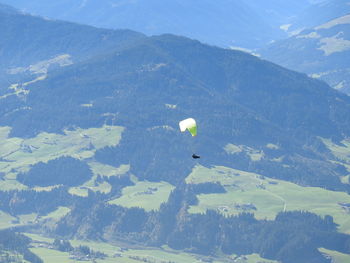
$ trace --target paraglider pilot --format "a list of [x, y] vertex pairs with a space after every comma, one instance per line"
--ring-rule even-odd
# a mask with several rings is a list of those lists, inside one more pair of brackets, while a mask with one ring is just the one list
[[[183, 120], [179, 122], [179, 125], [181, 132], [189, 131], [192, 136], [193, 137], [197, 135], [197, 126], [196, 122], [193, 118], [190, 118]], [[193, 153], [192, 156], [193, 159], [197, 159], [201, 157], [200, 156]]]

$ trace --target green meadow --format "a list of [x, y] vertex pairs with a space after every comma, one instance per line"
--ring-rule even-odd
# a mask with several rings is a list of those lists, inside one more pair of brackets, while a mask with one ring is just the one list
[[42, 259], [44, 263], [61, 263], [59, 262], [66, 263], [73, 263], [77, 262], [73, 259], [70, 259], [69, 257], [69, 253], [42, 247], [34, 247], [29, 249], [31, 250], [31, 251]]
[[[89, 190], [107, 193], [111, 192], [111, 185], [105, 181], [96, 180], [98, 176], [108, 177], [117, 176], [131, 176], [134, 185], [123, 188], [121, 197], [109, 201], [109, 203], [126, 207], [140, 207], [147, 211], [158, 210], [161, 204], [167, 201], [174, 186], [166, 182], [158, 182], [138, 181], [136, 177], [129, 174], [130, 166], [126, 164], [116, 167], [96, 162], [92, 158], [97, 150], [107, 146], [116, 146], [120, 141], [123, 128], [115, 126], [105, 126], [98, 128], [66, 130], [61, 134], [40, 133], [35, 138], [25, 139], [13, 137], [9, 137], [10, 127], [0, 127], [0, 170], [5, 174], [0, 183], [0, 190], [23, 189], [28, 188], [15, 180], [18, 173], [28, 171], [31, 166], [39, 162], [46, 162], [64, 156], [70, 156], [84, 161], [90, 166], [93, 176], [90, 180], [79, 186], [70, 188], [69, 192], [76, 195], [87, 196]], [[342, 207], [340, 203], [350, 203], [350, 195], [343, 192], [330, 191], [319, 187], [304, 187], [288, 182], [265, 177], [258, 174], [221, 166], [214, 166], [210, 168], [197, 165], [186, 179], [186, 184], [196, 184], [208, 182], [218, 182], [226, 189], [226, 193], [197, 195], [199, 203], [189, 208], [190, 213], [204, 213], [208, 209], [216, 210], [226, 215], [234, 215], [244, 212], [253, 212], [258, 219], [274, 219], [278, 212], [300, 210], [312, 212], [322, 216], [331, 215], [339, 226], [339, 231], [350, 234], [350, 216]], [[163, 263], [168, 261], [185, 263], [202, 262], [208, 258], [197, 255], [172, 250], [166, 247], [162, 249], [139, 247], [122, 247], [106, 243], [71, 240], [72, 246], [86, 245], [96, 251], [100, 251], [108, 255], [104, 260], [96, 260], [96, 262], [107, 263], [117, 262], [124, 263], [138, 263], [144, 261], [154, 263]], [[42, 221], [54, 223], [71, 211], [66, 207], [58, 207], [55, 211], [43, 216], [33, 213], [14, 217], [0, 210], [0, 229], [35, 223]], [[32, 251], [43, 259], [45, 263], [68, 263], [75, 262], [68, 254], [45, 247], [32, 247]], [[341, 163], [347, 167], [350, 174], [350, 141], [343, 141], [341, 145], [334, 144], [329, 140], [323, 139], [323, 141]], [[264, 259], [256, 254], [238, 257], [234, 255], [215, 258], [210, 258], [213, 263], [228, 262], [254, 263], [263, 262], [272, 263], [277, 262]], [[228, 144], [225, 149], [228, 153], [233, 154], [244, 151], [249, 155], [252, 160], [257, 161], [263, 156], [263, 152], [242, 146]], [[342, 263], [349, 262], [349, 256], [341, 253], [320, 248], [321, 252], [332, 257], [335, 263]], [[28, 235], [37, 241], [52, 243], [54, 240], [34, 235]], [[50, 191], [57, 186], [32, 188], [38, 191]], [[341, 179], [347, 183], [349, 175]]]
[[45, 216], [42, 216], [41, 219], [49, 219], [57, 221], [62, 218], [66, 215], [71, 211], [71, 209], [67, 207], [64, 207], [60, 206], [54, 211]]
[[[11, 127], [0, 127], [0, 171], [4, 174], [4, 178], [0, 183], [0, 190], [22, 189], [26, 189], [26, 186], [19, 184], [16, 180], [16, 174], [28, 171], [32, 165], [41, 162], [47, 162], [64, 156], [68, 156], [82, 160], [86, 160], [94, 156], [96, 150], [100, 149], [107, 146], [116, 146], [119, 142], [124, 128], [117, 126], [108, 126], [106, 125], [99, 128], [64, 130], [62, 134], [48, 133], [44, 132], [39, 134], [33, 138], [26, 139], [14, 137], [9, 137]], [[96, 164], [92, 164], [92, 168], [96, 167]]]
[[123, 164], [118, 167], [116, 167], [109, 165], [104, 164], [94, 161], [88, 163], [94, 175], [107, 176], [105, 177], [117, 176], [121, 176], [127, 173], [130, 169], [130, 165], [127, 165]]
[[58, 207], [57, 209], [46, 215], [40, 216], [40, 215], [36, 213], [24, 214], [15, 216], [17, 217], [12, 216], [9, 214], [2, 211], [0, 211], [0, 229], [4, 229], [17, 226], [21, 226], [34, 224], [42, 222], [54, 224], [58, 221], [68, 213], [70, 212], [70, 208], [66, 207]]
[[4, 229], [13, 227], [20, 226], [29, 225], [38, 222], [38, 218], [39, 220], [38, 214], [34, 213], [28, 214], [24, 214], [16, 216], [12, 216], [6, 212], [0, 211], [0, 229]]
[[250, 254], [252, 255], [248, 255], [236, 257], [235, 258], [236, 261], [233, 262], [242, 263], [278, 263], [278, 261], [270, 260], [265, 259], [259, 256], [259, 254]]
[[332, 191], [317, 187], [304, 187], [288, 182], [264, 177], [258, 174], [243, 171], [220, 166], [215, 166], [211, 168], [207, 168], [203, 166], [196, 166], [191, 173], [186, 179], [186, 183], [197, 184], [207, 182], [218, 182], [226, 189], [227, 193], [213, 194], [203, 194], [197, 195], [199, 201], [198, 205], [189, 207], [189, 212], [194, 213], [204, 213], [208, 209], [216, 210], [228, 215], [234, 215], [244, 211], [254, 213], [256, 218], [261, 219], [274, 219], [278, 212], [283, 211], [288, 211], [299, 210], [312, 212], [322, 216], [329, 215], [333, 216], [335, 223], [339, 224], [339, 231], [345, 233], [350, 233], [350, 216], [342, 207], [339, 203], [350, 203], [350, 195], [343, 192]]
[[95, 192], [99, 192], [107, 194], [111, 191], [112, 187], [107, 181], [97, 182], [97, 176], [111, 177], [114, 176], [126, 176], [130, 169], [130, 165], [121, 165], [118, 167], [116, 167], [109, 165], [104, 164], [94, 161], [88, 163], [94, 175], [90, 180], [86, 182], [82, 185], [76, 187], [72, 187], [69, 189], [69, 193], [80, 196], [84, 197], [88, 197], [88, 189]]
[[13, 221], [17, 219], [16, 218], [10, 215], [9, 214], [2, 211], [0, 211], [0, 229], [5, 229], [13, 226]]
[[96, 182], [96, 176], [93, 176], [90, 180], [86, 182], [82, 185], [76, 187], [72, 187], [69, 189], [69, 193], [75, 195], [85, 197], [89, 196], [88, 195], [88, 190], [91, 190], [95, 192], [108, 193], [111, 191], [112, 187], [110, 184], [104, 181], [102, 182]]
[[[236, 145], [229, 143], [224, 148], [225, 151], [229, 154], [235, 154], [243, 152], [247, 155], [248, 155], [251, 160], [254, 161], [260, 161], [264, 156], [264, 152], [261, 150], [257, 150], [247, 146], [243, 145]], [[272, 149], [276, 149], [279, 147], [273, 144], [267, 144], [267, 146], [265, 147]]]
[[28, 214], [19, 215], [15, 217], [9, 214], [2, 211], [0, 211], [0, 229], [4, 229], [13, 227], [20, 226], [29, 225], [38, 222], [38, 214], [34, 213]]
[[[96, 251], [100, 251], [108, 256], [104, 259], [97, 259], [96, 262], [103, 263], [138, 263], [142, 262], [155, 263], [173, 262], [174, 263], [198, 263], [202, 262], [223, 263], [227, 263], [232, 262], [235, 258], [235, 262], [244, 263], [256, 263], [260, 262], [269, 263], [277, 263], [277, 261], [267, 260], [262, 258], [257, 254], [247, 255], [238, 257], [237, 255], [210, 257], [173, 250], [164, 245], [162, 248], [153, 248], [137, 246], [129, 246], [125, 244], [110, 244], [102, 242], [97, 242], [74, 240], [69, 241], [73, 247], [83, 246], [87, 246]], [[69, 254], [65, 252], [61, 252], [47, 247], [39, 247], [37, 242], [36, 247], [30, 249], [33, 252], [43, 259], [44, 263], [68, 263], [77, 262], [69, 258]], [[47, 238], [34, 234], [25, 234], [35, 241], [46, 245], [54, 243], [52, 238]], [[84, 261], [88, 263], [93, 261]]]
[[332, 259], [332, 263], [346, 263], [350, 262], [350, 256], [349, 254], [345, 254], [335, 251], [330, 250], [323, 248], [319, 248], [319, 251], [324, 254], [330, 256]]
[[333, 143], [332, 140], [323, 138], [319, 137], [325, 145], [332, 153], [337, 159], [337, 161], [333, 161], [333, 162], [344, 166], [347, 170], [349, 174], [340, 178], [341, 182], [345, 184], [349, 184], [350, 182], [350, 139], [346, 139], [341, 141], [340, 144]]
[[144, 209], [147, 211], [158, 210], [161, 204], [162, 203], [167, 202], [170, 193], [175, 187], [166, 182], [157, 182], [139, 181], [134, 185], [123, 188], [122, 192], [122, 196], [116, 199], [109, 201], [110, 204], [114, 204], [119, 205], [130, 208], [131, 207], [139, 207]]
[[[11, 127], [0, 127], [0, 170], [3, 174], [3, 178], [0, 181], [0, 191], [17, 190], [24, 190], [28, 188], [24, 185], [19, 183], [16, 179], [17, 173], [28, 171], [32, 165], [41, 162], [47, 162], [51, 160], [65, 156], [70, 156], [87, 162], [91, 169], [94, 175], [91, 179], [80, 186], [68, 189], [70, 193], [82, 196], [87, 196], [89, 189], [93, 191], [99, 191], [103, 193], [109, 193], [111, 189], [111, 185], [104, 181], [96, 182], [97, 176], [121, 176], [128, 172], [130, 168], [129, 165], [123, 165], [116, 167], [99, 163], [91, 160], [97, 150], [107, 146], [116, 146], [119, 142], [124, 128], [117, 126], [105, 126], [98, 128], [64, 130], [62, 134], [42, 133], [33, 138], [25, 139], [13, 137], [9, 137]], [[35, 213], [13, 217], [6, 213], [0, 211], [0, 229], [16, 226], [30, 224], [44, 220], [49, 220], [53, 222], [68, 213], [69, 208], [58, 207], [57, 210], [48, 215], [41, 217]], [[55, 185], [46, 187], [34, 187], [33, 190], [39, 191], [49, 191], [60, 186]]]
[[333, 142], [332, 141], [331, 139], [327, 139], [323, 138], [319, 137], [326, 146], [333, 154], [336, 157], [340, 160], [348, 164], [350, 164], [350, 139], [342, 140], [340, 145]]

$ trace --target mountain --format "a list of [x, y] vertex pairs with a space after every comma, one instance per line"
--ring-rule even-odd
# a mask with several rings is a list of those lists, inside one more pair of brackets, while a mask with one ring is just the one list
[[[150, 35], [169, 33], [186, 36], [210, 44], [226, 47], [235, 46], [253, 49], [277, 38], [281, 38], [285, 33], [270, 21], [273, 16], [266, 16], [266, 12], [261, 12], [261, 4], [252, 2], [227, 0], [216, 2], [208, 0], [196, 1], [173, 0], [163, 1], [159, 0], [145, 1], [126, 1], [122, 0], [104, 1], [91, 0], [87, 1], [57, 1], [53, 4], [40, 0], [33, 1], [9, 0], [3, 0], [3, 2], [30, 13], [57, 19], [66, 20], [106, 28], [130, 29]], [[271, 12], [278, 13], [284, 9], [280, 8]], [[276, 7], [273, 3], [268, 7]]]
[[14, 8], [10, 6], [2, 4], [0, 4], [0, 11], [3, 13], [11, 13], [9, 14], [13, 13], [11, 14], [15, 13], [19, 13], [17, 12], [19, 11]]
[[312, 6], [313, 6], [315, 1], [309, 0], [301, 0], [290, 2], [283, 2], [276, 0], [271, 0], [262, 2], [260, 1], [248, 0], [244, 2], [246, 2], [263, 17], [271, 25], [276, 28], [292, 22]]
[[288, 68], [307, 73], [315, 78], [319, 78], [327, 82], [333, 87], [346, 93], [350, 92], [350, 81], [349, 77], [350, 67], [349, 63], [350, 59], [350, 32], [349, 28], [350, 20], [350, 15], [345, 15], [313, 28], [305, 30], [285, 40], [278, 41], [261, 50], [260, 53], [265, 58]]
[[348, 10], [347, 0], [301, 0], [290, 2], [283, 2], [275, 0], [270, 0], [262, 2], [252, 0], [244, 1], [237, 1], [227, 0], [219, 2], [205, 1], [185, 1], [179, 0], [166, 2], [157, 0], [147, 1], [129, 1], [115, 0], [101, 3], [95, 0], [84, 0], [75, 2], [60, 0], [52, 4], [42, 0], [29, 1], [17, 0], [2, 0], [2, 2], [15, 7], [25, 12], [46, 17], [76, 22], [106, 28], [126, 28], [152, 35], [167, 33], [182, 35], [199, 40], [206, 43], [226, 47], [241, 47], [251, 49], [260, 48], [272, 41], [287, 37], [287, 33], [289, 33], [319, 25], [337, 17], [347, 14]]
[[33, 75], [39, 75], [57, 67], [68, 65], [80, 61], [109, 49], [122, 46], [144, 37], [142, 34], [127, 30], [102, 30], [87, 26], [64, 22], [47, 20], [42, 24], [42, 18], [35, 17], [21, 13], [16, 10], [4, 5], [0, 5], [0, 21], [3, 26], [1, 34], [3, 36], [0, 41], [1, 58], [0, 65], [0, 82], [2, 87], [9, 86], [11, 82], [15, 82], [20, 79], [24, 82], [27, 79], [31, 79]]
[[[252, 263], [259, 253], [259, 260], [288, 262], [332, 262], [324, 254], [349, 254], [350, 232], [347, 213], [350, 201], [349, 168], [350, 98], [319, 81], [243, 52], [210, 46], [195, 40], [169, 34], [150, 37], [128, 31], [98, 29], [61, 21], [52, 21], [21, 14], [8, 15], [5, 11], [0, 16], [11, 28], [2, 40], [1, 49], [12, 53], [1, 53], [1, 70], [11, 83], [1, 86], [0, 123], [0, 211], [2, 228], [15, 228], [17, 232], [36, 233], [67, 239], [97, 240], [110, 243], [127, 242], [129, 251], [100, 246], [109, 261], [116, 257], [148, 261], [152, 252], [141, 258], [138, 249], [153, 246], [160, 250], [151, 260], [162, 262], [157, 256], [174, 249], [203, 256], [205, 260], [230, 260], [233, 254], [244, 257]], [[199, 135], [194, 138], [179, 131], [178, 122], [188, 117], [196, 118]], [[49, 253], [59, 253], [54, 248], [32, 250], [44, 257]], [[67, 243], [44, 238], [47, 247], [59, 243], [73, 251]], [[166, 261], [185, 262], [174, 256], [167, 254]], [[112, 36], [105, 44], [101, 39], [107, 32]], [[194, 152], [202, 156], [197, 162], [190, 157]]]
[[335, 19], [346, 15], [350, 13], [350, 5], [348, 0], [319, 0], [321, 1], [316, 1], [312, 4], [303, 9], [299, 14], [299, 15], [294, 17], [287, 26], [287, 31], [291, 33], [299, 32], [304, 29], [313, 28], [330, 21]]
[[48, 20], [42, 24], [42, 18], [35, 17], [19, 13], [9, 7], [2, 5], [0, 9], [1, 19], [1, 24], [3, 25], [1, 45], [1, 67], [21, 67], [53, 57], [63, 54], [65, 52], [70, 54], [73, 60], [81, 60], [118, 45], [124, 45], [138, 38], [143, 38], [142, 34], [126, 30], [115, 31], [111, 30], [102, 30], [87, 26], [64, 22]]
[[[189, 151], [177, 131], [177, 122], [182, 116], [193, 115], [201, 124], [203, 130], [200, 139], [192, 146], [207, 155], [210, 162], [227, 163], [232, 156], [225, 154], [224, 148], [229, 143], [249, 145], [262, 150], [269, 142], [278, 145], [282, 151], [296, 153], [311, 157], [314, 152], [302, 150], [305, 146], [320, 140], [316, 137], [343, 139], [344, 134], [348, 134], [349, 129], [346, 121], [337, 117], [337, 113], [345, 116], [348, 109], [349, 98], [331, 90], [325, 84], [243, 53], [205, 46], [196, 41], [166, 35], [158, 37], [149, 38], [126, 48], [57, 70], [43, 80], [24, 87], [26, 97], [13, 104], [13, 108], [6, 107], [0, 108], [3, 124], [12, 127], [11, 136], [28, 137], [35, 136], [39, 131], [58, 132], [68, 126], [78, 125], [80, 127], [99, 126], [109, 120], [108, 114], [115, 113], [121, 126], [128, 127], [124, 135], [128, 142], [124, 150], [122, 146], [117, 148], [125, 162], [141, 164], [132, 166], [148, 180], [155, 178], [173, 182], [179, 181], [177, 158]], [[162, 169], [174, 162], [174, 171], [163, 174]], [[169, 152], [162, 145], [178, 145], [176, 152]], [[149, 164], [154, 156], [158, 156], [153, 162], [154, 168], [142, 167]], [[150, 147], [142, 147], [146, 137]], [[315, 173], [320, 177], [323, 172], [316, 169]], [[176, 105], [173, 110], [165, 105]], [[30, 109], [16, 112], [17, 108]], [[158, 146], [149, 152], [153, 144]], [[192, 162], [186, 158], [180, 161]], [[130, 149], [140, 149], [130, 153]], [[81, 107], [87, 103], [90, 107]], [[141, 149], [147, 149], [148, 155]], [[149, 170], [146, 176], [144, 169]], [[309, 180], [299, 178], [294, 180]]]
[[275, 0], [270, 0], [262, 2], [252, 0], [242, 1], [225, 0], [220, 2], [204, 1], [187, 1], [179, 0], [166, 2], [158, 0], [146, 1], [133, 1], [115, 0], [107, 2], [92, 0], [85, 0], [72, 2], [64, 0], [57, 1], [53, 4], [42, 0], [29, 1], [17, 0], [2, 0], [2, 2], [18, 8], [24, 12], [56, 19], [71, 21], [106, 28], [121, 29], [126, 28], [152, 35], [169, 33], [186, 36], [206, 43], [223, 47], [239, 47], [250, 49], [260, 48], [273, 41], [285, 38], [290, 34], [322, 24], [328, 21], [347, 14], [349, 10], [348, 0], [301, 0], [290, 2], [283, 2]]

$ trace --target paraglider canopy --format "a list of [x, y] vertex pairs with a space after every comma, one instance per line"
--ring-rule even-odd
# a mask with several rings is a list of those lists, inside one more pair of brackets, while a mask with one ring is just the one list
[[197, 134], [197, 127], [196, 122], [193, 118], [190, 118], [183, 120], [179, 122], [179, 125], [181, 132], [185, 132], [187, 129], [190, 132], [192, 136], [196, 136]]

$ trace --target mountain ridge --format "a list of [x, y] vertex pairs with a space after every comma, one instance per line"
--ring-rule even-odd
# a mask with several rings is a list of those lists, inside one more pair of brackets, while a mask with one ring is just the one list
[[350, 33], [349, 31], [350, 15], [345, 15], [329, 21], [328, 22], [313, 28], [305, 30], [296, 35], [285, 40], [278, 41], [261, 50], [261, 55], [265, 58], [273, 61], [286, 67], [307, 73], [312, 76], [328, 82], [332, 87], [347, 93], [349, 92], [349, 81], [348, 74], [349, 68], [348, 59], [350, 52]]
[[[257, 44], [267, 43], [269, 41], [284, 34], [278, 27], [272, 27], [270, 21], [266, 21], [264, 14], [259, 13], [260, 6], [257, 7], [251, 3], [240, 1], [225, 0], [219, 4], [207, 0], [203, 1], [185, 1], [181, 0], [171, 1], [165, 1], [153, 0], [146, 3], [142, 1], [114, 1], [103, 3], [99, 1], [89, 1], [82, 3], [76, 2], [73, 4], [67, 1], [62, 1], [58, 2], [53, 6], [44, 1], [33, 1], [28, 6], [28, 2], [9, 0], [10, 1], [3, 0], [3, 2], [15, 6], [21, 10], [44, 16], [83, 23], [105, 28], [128, 28], [149, 35], [157, 35], [165, 33], [171, 33], [199, 39], [203, 42], [226, 47], [235, 46], [243, 46], [247, 48], [255, 48]], [[255, 20], [246, 19], [249, 16]]]
[[[12, 65], [18, 67], [28, 65], [35, 62], [65, 53], [70, 53], [74, 58], [75, 54], [80, 60], [85, 58], [81, 56], [89, 57], [89, 53], [92, 55], [102, 51], [106, 48], [110, 48], [114, 45], [118, 44], [118, 39], [123, 45], [123, 41], [127, 43], [144, 36], [142, 34], [134, 32], [130, 30], [105, 30], [99, 29], [89, 26], [60, 21], [45, 20], [42, 18], [20, 13], [9, 13], [3, 12], [0, 17], [5, 31], [2, 33], [6, 36], [1, 43], [1, 47], [6, 50], [6, 53], [2, 53], [2, 66], [10, 67]], [[69, 34], [70, 43], [72, 50], [66, 42], [67, 34]], [[42, 46], [40, 50], [35, 50], [38, 46]], [[90, 39], [83, 39], [89, 35]]]

